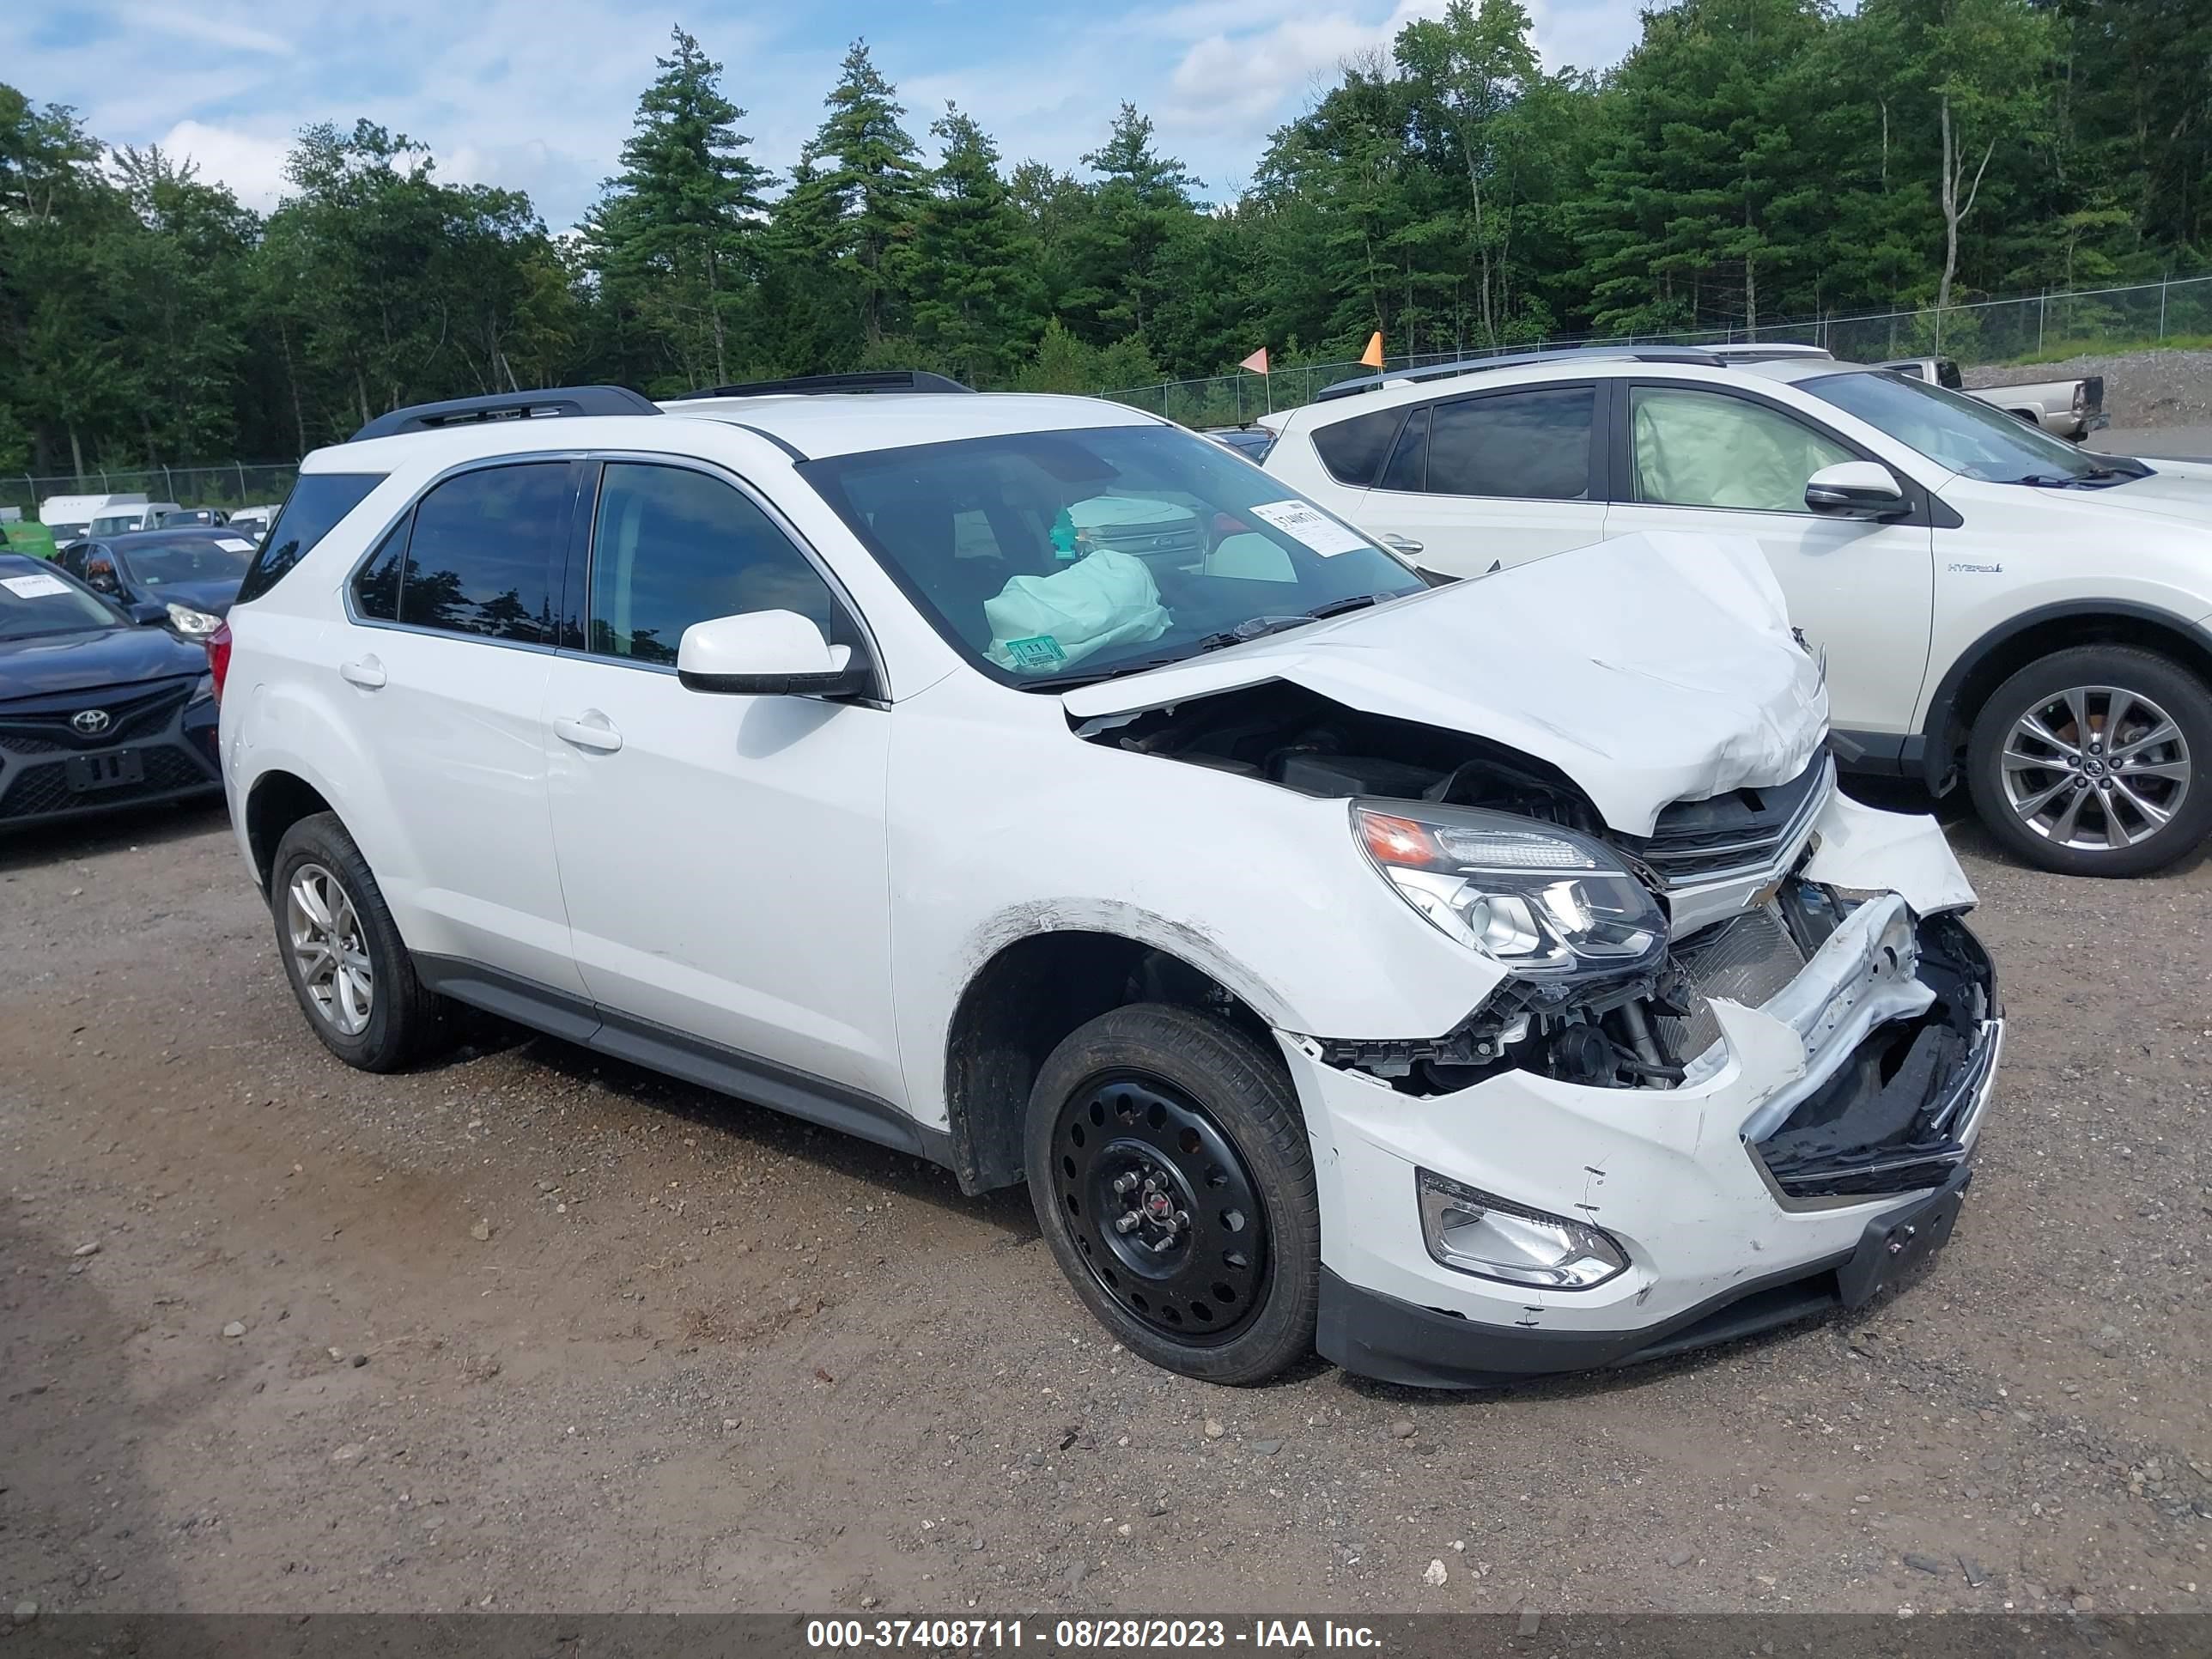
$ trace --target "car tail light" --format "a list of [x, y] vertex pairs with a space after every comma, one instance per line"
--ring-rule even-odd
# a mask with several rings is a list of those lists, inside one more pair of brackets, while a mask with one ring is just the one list
[[226, 621], [216, 629], [208, 637], [205, 643], [216, 702], [220, 704], [230, 665], [233, 641], [231, 631]]

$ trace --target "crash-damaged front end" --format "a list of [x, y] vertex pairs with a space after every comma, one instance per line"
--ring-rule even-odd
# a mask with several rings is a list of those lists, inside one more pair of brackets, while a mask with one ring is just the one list
[[[1795, 635], [1758, 547], [1717, 539], [1647, 536], [1621, 539], [1066, 697], [1071, 722], [1091, 742], [1295, 792], [1425, 924], [1452, 941], [1466, 1012], [1438, 1030], [1277, 1029], [1311, 1138], [1322, 1207], [1321, 1351], [1354, 1370], [1413, 1385], [1462, 1386], [1656, 1356], [1866, 1300], [1947, 1237], [1990, 1092], [2003, 1030], [1989, 960], [1962, 920], [1975, 897], [1934, 819], [1870, 809], [1838, 791], [1820, 662]], [[1406, 943], [1404, 998], [1436, 1006], [1437, 957]], [[1321, 976], [1296, 999], [1316, 1010], [1350, 1004]]]
[[1545, 831], [1518, 845], [1506, 819], [1391, 800], [1353, 800], [1354, 826], [1379, 871], [1431, 920], [1516, 969], [1456, 1027], [1425, 1043], [1280, 1034], [1302, 1098], [1322, 1104], [1316, 1147], [1325, 1218], [1321, 1350], [1352, 1370], [1413, 1385], [1462, 1386], [1653, 1358], [1866, 1301], [1947, 1239], [1991, 1089], [2003, 1031], [1990, 959], [1960, 916], [1973, 897], [1934, 821], [1874, 811], [1838, 794], [1825, 754], [1786, 785], [1661, 814], [1650, 836]]

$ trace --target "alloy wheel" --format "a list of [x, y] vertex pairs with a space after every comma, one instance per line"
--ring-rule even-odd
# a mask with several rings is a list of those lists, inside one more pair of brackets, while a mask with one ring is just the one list
[[357, 1036], [367, 1028], [374, 1008], [374, 975], [361, 922], [352, 900], [337, 878], [324, 866], [308, 862], [295, 869], [286, 893], [286, 927], [294, 963], [310, 1008], [343, 1036]]
[[2192, 782], [2191, 757], [2179, 726], [2154, 701], [2124, 688], [2083, 685], [2043, 697], [2014, 720], [2000, 759], [2003, 794], [2014, 816], [2032, 833], [2070, 849], [2094, 853], [2132, 846], [2160, 832], [2179, 810]]
[[1249, 1170], [1235, 1146], [1200, 1105], [1160, 1079], [1139, 1074], [1103, 1078], [1077, 1090], [1062, 1107], [1054, 1127], [1053, 1157], [1056, 1195], [1066, 1224], [1091, 1275], [1112, 1299], [1145, 1325], [1175, 1341], [1201, 1346], [1227, 1340], [1250, 1322], [1263, 1303], [1269, 1245], [1267, 1214]]

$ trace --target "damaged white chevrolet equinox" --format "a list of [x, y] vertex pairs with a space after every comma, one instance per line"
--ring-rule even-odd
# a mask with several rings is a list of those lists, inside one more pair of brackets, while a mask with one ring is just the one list
[[659, 407], [621, 388], [580, 388], [403, 410], [311, 456], [212, 652], [231, 811], [308, 1025], [344, 1061], [386, 1071], [425, 1052], [447, 999], [939, 1162], [971, 1194], [1027, 1181], [1044, 1237], [1083, 1301], [1115, 1337], [1160, 1366], [1227, 1384], [1263, 1380], [1314, 1348], [1351, 1370], [1409, 1385], [1468, 1386], [1650, 1358], [1863, 1302], [1947, 1239], [1968, 1174], [2003, 1033], [1989, 960], [1960, 918], [1974, 897], [1933, 821], [1868, 810], [1835, 791], [1821, 683], [1753, 544], [1660, 535], [1616, 540], [1441, 588], [1202, 437], [1103, 401], [969, 394], [925, 375], [726, 387]]

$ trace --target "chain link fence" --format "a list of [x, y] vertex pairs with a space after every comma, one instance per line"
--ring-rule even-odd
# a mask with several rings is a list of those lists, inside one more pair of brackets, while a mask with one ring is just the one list
[[[2212, 275], [2137, 285], [1799, 322], [1646, 335], [1557, 337], [1463, 351], [1389, 356], [1386, 369], [1426, 368], [1510, 353], [1576, 345], [1794, 343], [1820, 346], [1846, 362], [1875, 362], [1907, 356], [1946, 356], [1967, 368], [2060, 358], [2085, 352], [2158, 345], [2184, 339], [2212, 340]], [[1358, 362], [1340, 362], [1279, 367], [1266, 378], [1249, 372], [1103, 392], [1100, 395], [1196, 428], [1246, 424], [1271, 409], [1297, 407], [1337, 380], [1374, 372]]]
[[60, 475], [0, 474], [0, 506], [20, 508], [26, 521], [39, 518], [39, 503], [57, 495], [138, 495], [151, 501], [233, 511], [246, 506], [273, 505], [283, 501], [298, 475], [297, 463], [264, 464], [229, 463], [217, 465], [167, 467], [122, 471], [88, 466], [82, 472]]

